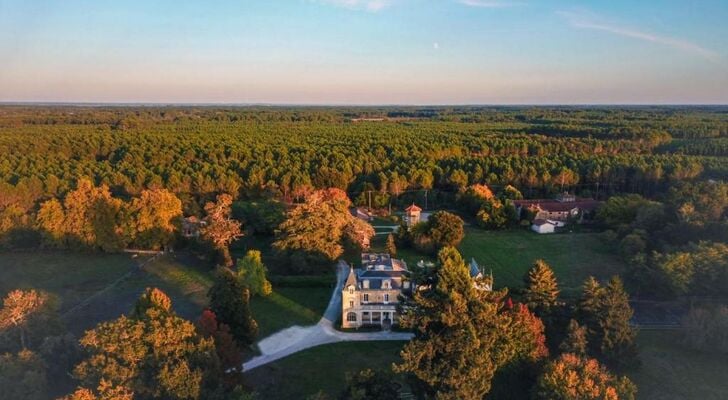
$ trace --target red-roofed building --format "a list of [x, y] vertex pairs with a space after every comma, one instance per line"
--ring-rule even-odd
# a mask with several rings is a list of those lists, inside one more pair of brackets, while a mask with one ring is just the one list
[[524, 210], [528, 210], [534, 214], [534, 220], [545, 220], [560, 221], [564, 222], [570, 219], [578, 219], [581, 221], [584, 217], [594, 213], [601, 203], [599, 201], [589, 198], [579, 198], [568, 193], [564, 193], [555, 199], [514, 200], [513, 203], [520, 219]]
[[413, 204], [405, 209], [405, 214], [408, 228], [409, 227], [413, 226], [420, 222], [421, 213], [422, 209], [413, 203]]

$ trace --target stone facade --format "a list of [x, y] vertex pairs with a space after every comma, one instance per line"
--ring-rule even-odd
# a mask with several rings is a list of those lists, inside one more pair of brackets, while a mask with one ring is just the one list
[[398, 322], [397, 310], [398, 298], [402, 291], [410, 291], [410, 282], [405, 279], [407, 272], [407, 266], [403, 261], [392, 258], [387, 254], [363, 253], [361, 257], [362, 269], [351, 268], [342, 291], [342, 328], [356, 328], [364, 326], [381, 326], [387, 328]]

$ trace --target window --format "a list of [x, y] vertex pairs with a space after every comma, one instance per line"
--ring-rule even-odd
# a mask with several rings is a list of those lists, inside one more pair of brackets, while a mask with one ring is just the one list
[[368, 280], [364, 280], [363, 283], [363, 287], [366, 289], [370, 288], [369, 287], [369, 282]]
[[354, 302], [352, 299], [349, 303], [349, 307], [352, 308], [354, 307]]
[[384, 294], [384, 301], [385, 303], [389, 302], [389, 294]]
[[347, 314], [347, 321], [350, 322], [355, 322], [357, 321], [357, 317], [356, 313], [351, 312]]
[[349, 289], [349, 294], [353, 294], [354, 292], [354, 288], [350, 286]]
[[388, 289], [390, 286], [390, 282], [388, 280], [384, 280], [382, 284], [382, 286], [384, 289]]
[[363, 297], [363, 301], [365, 302], [369, 302], [369, 294], [364, 294]]

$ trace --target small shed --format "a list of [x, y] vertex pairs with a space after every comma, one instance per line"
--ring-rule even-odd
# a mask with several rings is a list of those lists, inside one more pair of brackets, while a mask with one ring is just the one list
[[533, 223], [531, 227], [532, 230], [537, 233], [542, 234], [554, 233], [557, 226], [555, 222], [548, 220], [540, 219], [536, 219]]

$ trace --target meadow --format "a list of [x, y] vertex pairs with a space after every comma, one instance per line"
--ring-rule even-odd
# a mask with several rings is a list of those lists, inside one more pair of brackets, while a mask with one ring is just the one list
[[[523, 287], [523, 278], [535, 261], [540, 258], [546, 260], [557, 275], [563, 296], [572, 297], [578, 294], [585, 279], [591, 275], [601, 280], [605, 280], [624, 271], [626, 265], [611, 246], [603, 240], [598, 233], [588, 232], [580, 232], [540, 235], [525, 229], [517, 229], [501, 231], [487, 231], [471, 227], [465, 227], [465, 236], [458, 248], [466, 262], [474, 258], [487, 275], [492, 271], [496, 287], [507, 287], [515, 289]], [[411, 268], [421, 260], [435, 260], [432, 256], [420, 253], [410, 248], [400, 248], [397, 256], [404, 259]], [[386, 236], [377, 236], [372, 248], [383, 252]]]

